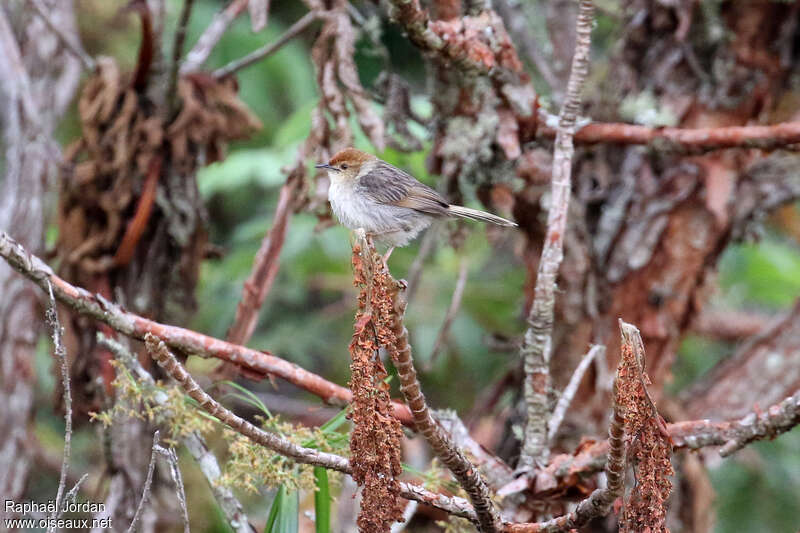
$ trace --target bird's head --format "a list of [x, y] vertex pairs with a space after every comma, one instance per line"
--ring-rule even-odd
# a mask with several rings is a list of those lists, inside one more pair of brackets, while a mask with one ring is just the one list
[[316, 165], [316, 168], [323, 168], [328, 170], [332, 178], [349, 181], [354, 180], [360, 173], [364, 165], [376, 160], [375, 156], [361, 151], [354, 148], [347, 148], [340, 151], [333, 156], [328, 163]]

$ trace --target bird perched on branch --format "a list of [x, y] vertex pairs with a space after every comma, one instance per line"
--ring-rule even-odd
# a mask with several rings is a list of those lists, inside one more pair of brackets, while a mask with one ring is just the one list
[[342, 225], [354, 230], [361, 228], [369, 235], [391, 246], [386, 258], [393, 248], [405, 246], [436, 219], [458, 217], [510, 227], [518, 224], [495, 215], [478, 210], [449, 204], [438, 192], [401, 170], [370, 154], [352, 148], [348, 148], [336, 153], [328, 163], [315, 166], [327, 169], [330, 180], [329, 199], [334, 213]]

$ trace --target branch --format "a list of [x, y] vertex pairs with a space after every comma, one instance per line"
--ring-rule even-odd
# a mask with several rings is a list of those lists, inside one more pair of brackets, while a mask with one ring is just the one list
[[552, 91], [556, 91], [560, 84], [560, 80], [556, 75], [551, 65], [552, 59], [543, 54], [541, 48], [535, 41], [535, 37], [531, 30], [525, 9], [530, 4], [506, 0], [500, 0], [493, 5], [503, 18], [511, 34], [520, 44], [521, 51], [536, 68], [543, 79]]
[[95, 70], [96, 63], [93, 58], [86, 53], [81, 46], [79, 42], [75, 42], [59, 27], [55, 24], [46, 11], [44, 6], [40, 4], [41, 0], [28, 0], [28, 2], [38, 15], [65, 46], [67, 50], [75, 56], [82, 64], [87, 71], [92, 72]]
[[[299, 463], [319, 466], [349, 474], [353, 472], [347, 459], [337, 455], [299, 446], [280, 436], [263, 431], [237, 416], [217, 402], [203, 391], [161, 340], [149, 333], [145, 340], [149, 353], [167, 373], [171, 377], [178, 382], [186, 393], [198, 403], [200, 407], [226, 425], [260, 445], [292, 459]], [[469, 503], [460, 498], [441, 495], [412, 484], [399, 482], [400, 495], [408, 499], [413, 499], [441, 509], [455, 515], [475, 521], [476, 516]]]
[[180, 65], [180, 59], [183, 53], [184, 42], [186, 36], [188, 23], [190, 18], [194, 2], [194, 0], [184, 0], [182, 9], [180, 14], [173, 44], [173, 48], [172, 61], [170, 67], [167, 97], [170, 101], [169, 112], [172, 113], [177, 95], [176, 87]]
[[283, 246], [288, 229], [288, 222], [291, 211], [291, 203], [296, 187], [297, 180], [290, 179], [281, 188], [272, 228], [266, 234], [257, 253], [251, 273], [244, 285], [241, 299], [237, 307], [234, 323], [229, 330], [227, 336], [228, 341], [237, 344], [247, 344], [251, 337], [256, 326], [259, 311], [270, 290], [278, 271], [280, 253]]
[[507, 527], [505, 531], [509, 533], [517, 533], [560, 532], [580, 528], [593, 519], [605, 515], [615, 500], [622, 495], [624, 486], [625, 458], [623, 400], [620, 387], [621, 381], [627, 377], [622, 375], [623, 361], [621, 360], [618, 368], [613, 387], [612, 413], [609, 428], [609, 434], [606, 465], [605, 469], [607, 481], [607, 486], [593, 491], [589, 497], [581, 501], [573, 512], [545, 522], [525, 524], [514, 524]]
[[499, 518], [490, 497], [489, 490], [479, 471], [466, 457], [450, 436], [434, 418], [425, 400], [413, 363], [407, 330], [404, 325], [403, 320], [406, 304], [401, 293], [402, 285], [392, 278], [371, 242], [361, 232], [354, 247], [354, 253], [360, 253], [364, 260], [371, 265], [373, 290], [385, 292], [384, 299], [387, 303], [388, 309], [379, 309], [376, 319], [379, 338], [394, 362], [400, 382], [400, 389], [411, 411], [417, 431], [422, 434], [437, 456], [450, 470], [469, 496], [476, 513], [479, 531], [492, 533], [496, 531]]
[[694, 319], [690, 325], [691, 330], [695, 333], [716, 339], [730, 341], [735, 341], [756, 335], [765, 330], [770, 324], [773, 319], [765, 314], [750, 312], [727, 310], [704, 309]]
[[428, 367], [432, 367], [440, 350], [448, 335], [449, 330], [456, 315], [460, 307], [463, 294], [466, 284], [468, 272], [468, 263], [466, 259], [462, 259], [460, 263], [459, 273], [448, 310], [435, 340], [431, 354], [427, 363]]
[[145, 343], [149, 354], [169, 375], [179, 383], [187, 394], [196, 401], [203, 409], [226, 425], [257, 443], [280, 454], [302, 463], [314, 465], [345, 472], [349, 471], [349, 465], [346, 459], [339, 456], [300, 446], [280, 437], [275, 434], [264, 431], [226, 409], [204, 392], [168, 349], [165, 343], [149, 332], [145, 337]]
[[583, 358], [575, 370], [557, 403], [549, 422], [548, 435], [548, 442], [552, 442], [556, 435], [566, 413], [578, 389], [584, 374], [598, 354], [605, 351], [605, 346], [601, 345], [594, 345]]
[[[720, 453], [727, 455], [756, 440], [772, 439], [800, 424], [800, 389], [792, 396], [768, 408], [764, 413], [750, 413], [739, 419], [719, 422], [713, 422], [709, 420], [693, 420], [667, 424], [666, 429], [675, 450], [682, 449], [697, 450], [711, 446], [724, 446]], [[534, 491], [534, 497], [542, 497], [563, 491], [566, 485], [573, 485], [585, 478], [601, 470], [605, 465], [605, 457], [609, 449], [609, 441], [600, 441], [583, 448], [578, 454], [561, 454], [552, 458], [550, 463], [545, 469], [538, 471]], [[725, 445], [730, 445], [730, 449], [726, 449]]]
[[[618, 123], [591, 123], [578, 130], [575, 134], [575, 142], [583, 144], [609, 143], [642, 145], [653, 144], [662, 148], [673, 147], [681, 149], [697, 149], [708, 150], [728, 148], [753, 148], [769, 150], [800, 143], [800, 122], [788, 122], [771, 125], [738, 126], [710, 128], [693, 128], [655, 127]], [[552, 128], [540, 128], [542, 135], [551, 136], [555, 133]]]
[[[795, 394], [772, 406], [765, 412], [753, 412], [735, 421], [714, 423], [706, 421], [687, 422], [669, 425], [670, 434], [677, 445], [683, 445], [689, 448], [697, 448], [710, 445], [723, 445], [719, 451], [721, 456], [725, 457], [734, 453], [754, 441], [768, 439], [773, 439], [780, 434], [788, 431], [800, 424], [800, 389]], [[680, 436], [681, 430], [691, 429], [688, 434]]]
[[[205, 477], [216, 500], [230, 527], [237, 533], [251, 533], [255, 530], [250, 525], [242, 505], [229, 488], [224, 487], [218, 482], [221, 477], [221, 470], [216, 457], [208, 448], [204, 439], [201, 434], [195, 431], [183, 436], [181, 441], [192, 456]], [[150, 390], [154, 390], [156, 385], [152, 375], [145, 370], [134, 355], [120, 343], [98, 332], [97, 337], [98, 344], [108, 349], [114, 356], [142, 386]], [[162, 406], [168, 400], [162, 395], [154, 395], [153, 400]]]
[[154, 433], [150, 459], [144, 486], [142, 496], [138, 505], [131, 523], [126, 533], [132, 533], [136, 531], [136, 527], [140, 519], [150, 491], [155, 466], [155, 462], [159, 440], [159, 432], [158, 430]]
[[284, 33], [273, 42], [262, 47], [254, 51], [239, 59], [235, 60], [224, 66], [215, 70], [211, 75], [217, 79], [223, 78], [251, 65], [256, 62], [267, 57], [281, 49], [285, 44], [308, 28], [318, 17], [317, 13], [312, 11], [308, 13], [296, 22]]
[[[57, 276], [52, 271], [41, 259], [29, 253], [4, 232], [0, 231], [0, 255], [16, 270], [45, 290], [51, 282], [56, 299], [83, 315], [88, 316], [109, 325], [113, 329], [125, 335], [142, 340], [148, 332], [160, 338], [168, 345], [187, 354], [217, 358], [237, 364], [256, 375], [274, 375], [316, 395], [327, 403], [338, 405], [348, 405], [352, 396], [350, 391], [296, 365], [266, 352], [252, 349], [234, 344], [183, 328], [162, 324], [123, 310], [117, 305], [82, 288], [74, 286]], [[412, 419], [408, 407], [398, 402], [393, 402], [394, 415], [405, 424], [410, 424]]]
[[182, 477], [178, 462], [178, 458], [173, 447], [165, 448], [154, 443], [154, 449], [166, 459], [170, 467], [170, 472], [176, 487], [176, 492], [181, 509], [184, 528], [184, 533], [190, 533], [188, 510], [184, 486]]
[[548, 216], [547, 230], [539, 264], [533, 302], [527, 319], [529, 327], [526, 332], [520, 355], [524, 362], [525, 374], [524, 394], [527, 407], [527, 417], [523, 444], [519, 465], [527, 469], [546, 464], [549, 453], [547, 446], [547, 427], [549, 415], [548, 395], [550, 387], [550, 362], [555, 300], [556, 279], [563, 256], [563, 247], [571, 190], [571, 165], [574, 148], [573, 137], [576, 117], [580, 107], [581, 94], [588, 70], [594, 7], [591, 0], [581, 0], [576, 26], [576, 44], [564, 103], [562, 107], [554, 151], [551, 200]]
[[[56, 302], [51, 285], [48, 282], [49, 296], [49, 306], [46, 314], [48, 323], [51, 327], [54, 347], [54, 355], [60, 366], [63, 391], [63, 396], [65, 411], [65, 433], [63, 454], [56, 500], [56, 505], [51, 518], [58, 518], [60, 514], [70, 462], [72, 429], [72, 401], [69, 371], [66, 355], [66, 349], [62, 340], [63, 330], [59, 321], [56, 306]], [[52, 524], [48, 528], [48, 532], [56, 531], [55, 520], [51, 520]]]
[[180, 68], [180, 73], [183, 74], [197, 70], [203, 65], [222, 36], [230, 25], [244, 10], [248, 4], [248, 0], [233, 0], [224, 9], [216, 14], [207, 28], [187, 55], [186, 59]]

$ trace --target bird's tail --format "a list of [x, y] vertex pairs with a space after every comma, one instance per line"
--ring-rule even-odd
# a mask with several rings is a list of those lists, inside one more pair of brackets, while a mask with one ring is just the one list
[[447, 210], [451, 215], [463, 218], [495, 224], [500, 226], [513, 227], [517, 226], [516, 223], [495, 215], [482, 211], [461, 206], [450, 205]]

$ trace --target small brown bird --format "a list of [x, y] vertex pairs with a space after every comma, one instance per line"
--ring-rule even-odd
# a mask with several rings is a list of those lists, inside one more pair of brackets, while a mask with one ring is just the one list
[[351, 148], [339, 152], [326, 164], [320, 164], [315, 167], [327, 169], [330, 180], [329, 198], [333, 211], [341, 224], [352, 230], [362, 228], [368, 234], [393, 248], [405, 246], [437, 218], [459, 217], [506, 226], [517, 226], [513, 222], [487, 212], [449, 204], [438, 192], [401, 170], [370, 154]]

